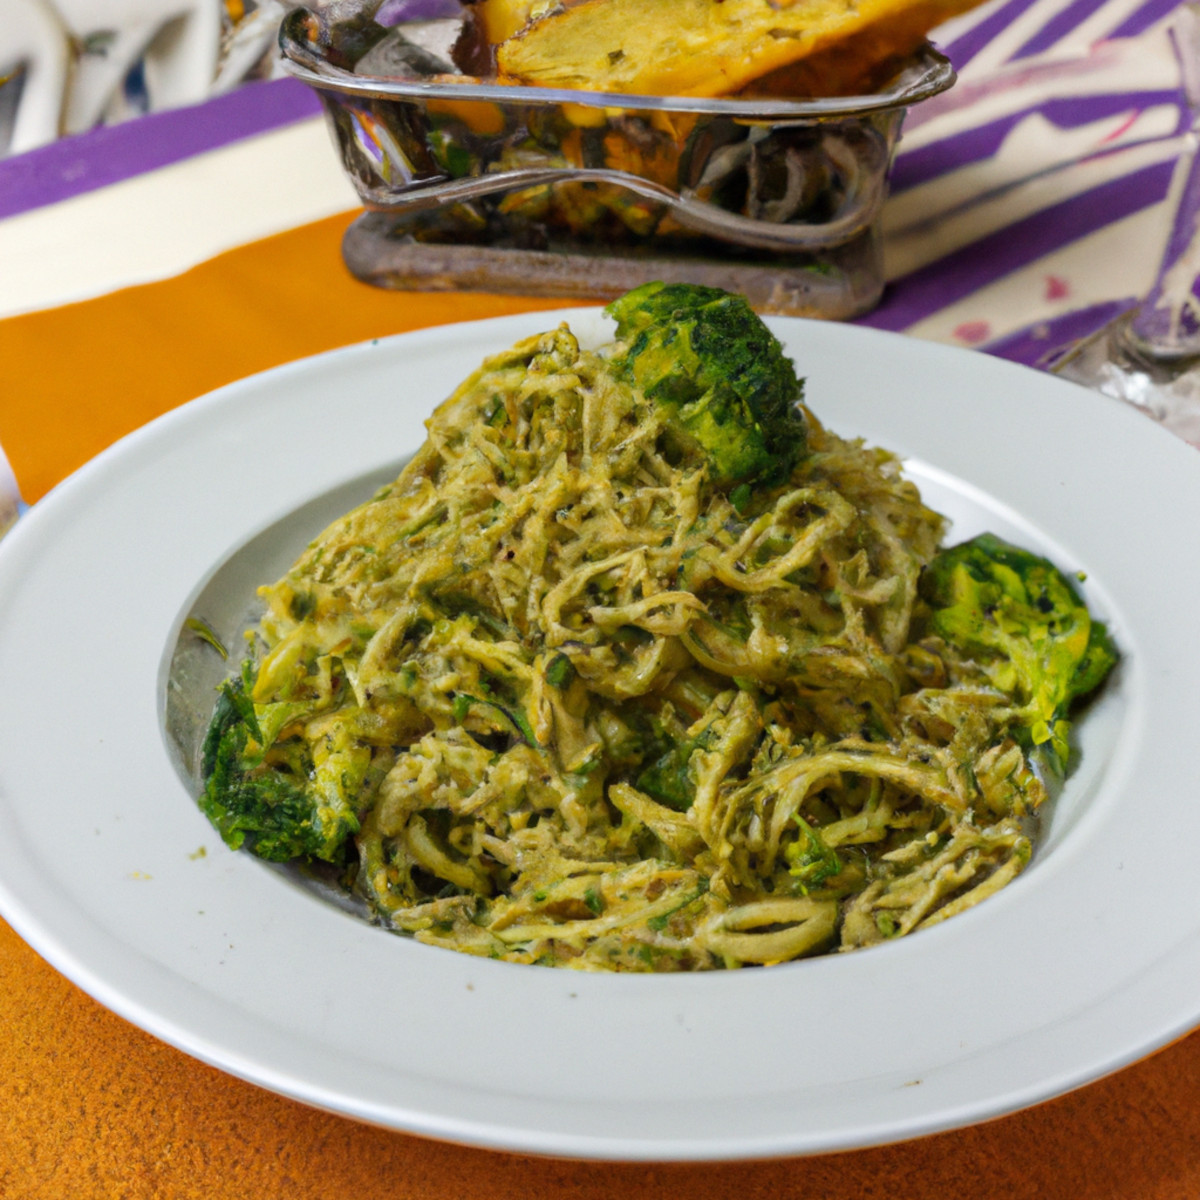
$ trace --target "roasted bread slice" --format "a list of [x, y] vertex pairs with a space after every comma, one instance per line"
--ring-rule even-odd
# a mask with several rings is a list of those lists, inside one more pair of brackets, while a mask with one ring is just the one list
[[662, 95], [713, 96], [736, 94], [762, 78], [847, 42], [875, 55], [890, 57], [911, 53], [932, 27], [974, 6], [979, 0], [562, 0], [481, 0], [476, 9], [482, 30], [495, 48], [500, 76], [512, 82], [601, 91]]

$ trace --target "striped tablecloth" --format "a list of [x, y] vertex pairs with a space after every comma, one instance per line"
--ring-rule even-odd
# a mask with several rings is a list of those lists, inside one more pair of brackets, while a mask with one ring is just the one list
[[[115, 1018], [54, 972], [0, 922], [0, 1197], [22, 1200], [293, 1198], [591, 1198], [831, 1197], [1188, 1200], [1200, 1195], [1200, 1034], [1075, 1094], [982, 1126], [888, 1148], [791, 1162], [687, 1167], [556, 1163], [430, 1143], [319, 1113], [210, 1070]], [[35, 503], [63, 477], [129, 430], [213, 387], [292, 358], [405, 329], [555, 305], [503, 296], [381, 293], [351, 280], [338, 259], [339, 237], [357, 209], [310, 92], [288, 80], [253, 84], [207, 104], [85, 134], [0, 164], [0, 437], [16, 478], [0, 464], [0, 493]], [[885, 219], [888, 292], [862, 323], [1034, 363], [1061, 343], [1091, 332], [1149, 290], [1170, 223], [1172, 177], [1191, 118], [1188, 77], [1170, 34], [1173, 6], [1165, 0], [993, 0], [937, 36], [961, 72], [958, 87], [910, 114]]]
[[[1171, 36], [1176, 0], [992, 0], [934, 35], [960, 71], [956, 88], [914, 109], [906, 122], [884, 220], [887, 293], [863, 324], [957, 344], [1035, 364], [1050, 351], [1099, 327], [1145, 294], [1152, 283], [1170, 221], [1172, 174], [1192, 115], [1185, 66]], [[237, 245], [354, 207], [357, 201], [338, 168], [313, 94], [291, 80], [248, 85], [196, 108], [161, 113], [70, 139], [0, 163], [0, 317], [44, 308], [173, 274]]]
[[882, 305], [864, 323], [939, 341], [972, 346], [1032, 365], [1057, 346], [1093, 331], [1143, 296], [1152, 285], [1170, 225], [1169, 194], [1173, 171], [1192, 120], [1183, 66], [1172, 36], [1173, 0], [1009, 0], [984, 6], [943, 32], [943, 47], [960, 72], [957, 87], [914, 110], [906, 124], [885, 216], [885, 243], [891, 288]]

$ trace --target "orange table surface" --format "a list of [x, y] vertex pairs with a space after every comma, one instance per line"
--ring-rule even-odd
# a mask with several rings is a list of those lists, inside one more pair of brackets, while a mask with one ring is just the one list
[[[317, 1200], [485, 1200], [576, 1198], [780, 1198], [1021, 1200], [1036, 1197], [1196, 1200], [1200, 1195], [1200, 1033], [1183, 1039], [1148, 1059], [1074, 1093], [984, 1125], [895, 1145], [836, 1155], [768, 1162], [692, 1165], [571, 1162], [459, 1147], [374, 1128], [289, 1101], [196, 1062], [110, 1013], [52, 969], [0, 921], [0, 1196], [5, 1200], [141, 1200]], [[250, 373], [338, 346], [424, 326], [550, 307], [557, 303], [494, 296], [381, 292], [353, 281], [342, 266], [338, 242], [349, 217], [337, 217], [235, 250], [178, 277], [61, 308], [0, 321], [0, 440], [30, 503], [117, 438], [172, 407]]]

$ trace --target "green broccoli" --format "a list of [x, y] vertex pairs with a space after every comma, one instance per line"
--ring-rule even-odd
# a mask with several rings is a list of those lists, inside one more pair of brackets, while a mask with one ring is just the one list
[[634, 785], [659, 803], [681, 812], [688, 810], [695, 800], [697, 781], [692, 768], [692, 758], [697, 751], [714, 749], [720, 741], [722, 709], [714, 703], [719, 697], [715, 696], [701, 720], [686, 729], [675, 713], [669, 709], [660, 715], [639, 716], [635, 713], [626, 714], [638, 728], [642, 755]]
[[688, 771], [691, 756], [698, 746], [696, 741], [686, 739], [677, 743], [670, 743], [661, 739], [653, 745], [650, 762], [643, 769], [635, 781], [637, 788], [662, 804], [681, 812], [690, 808], [695, 799], [696, 786]]
[[1095, 690], [1115, 664], [1119, 654], [1105, 625], [1092, 618], [1085, 604], [1067, 579], [1051, 562], [988, 533], [941, 552], [923, 571], [919, 592], [931, 607], [931, 630], [957, 649], [973, 657], [995, 687], [1009, 695], [1021, 706], [1024, 728], [1019, 735], [1040, 751], [1046, 764], [1058, 774], [1064, 774], [1069, 755], [1067, 714], [1073, 701]]
[[627, 347], [613, 360], [621, 375], [669, 412], [669, 427], [684, 447], [699, 449], [709, 458], [713, 479], [723, 485], [755, 481], [770, 483], [785, 479], [806, 450], [806, 427], [799, 407], [803, 386], [777, 340], [743, 298], [716, 288], [684, 284], [647, 283], [612, 302], [605, 311], [616, 320], [618, 337]]
[[813, 828], [798, 813], [793, 815], [793, 820], [800, 830], [799, 836], [785, 846], [784, 856], [789, 866], [789, 873], [796, 881], [795, 887], [806, 895], [810, 888], [818, 887], [830, 878], [841, 873], [843, 865], [837, 853], [824, 842], [818, 830]]
[[[348, 837], [358, 829], [360, 822], [344, 796], [348, 762], [354, 755], [330, 755], [331, 762], [295, 775], [265, 763], [265, 736], [248, 693], [249, 671], [244, 669], [242, 677], [224, 683], [202, 747], [202, 776], [206, 787], [198, 803], [226, 843], [234, 850], [244, 845], [264, 860], [279, 861], [308, 857], [336, 863], [342, 860]], [[336, 782], [330, 778], [333, 765]]]

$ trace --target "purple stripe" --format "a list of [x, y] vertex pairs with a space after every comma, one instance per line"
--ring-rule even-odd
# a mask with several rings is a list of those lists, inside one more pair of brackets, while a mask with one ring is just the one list
[[375, 21], [382, 26], [392, 27], [404, 21], [427, 20], [460, 16], [462, 11], [458, 0], [385, 0], [375, 14]]
[[291, 79], [249, 83], [229, 93], [194, 106], [149, 114], [117, 125], [97, 128], [0, 161], [0, 218], [60, 201], [167, 165], [274, 128], [316, 115], [321, 111], [317, 96], [305, 85]]
[[[974, 105], [998, 96], [1026, 92], [1044, 95], [1068, 97], [1082, 93], [1086, 101], [1089, 85], [1099, 70], [1103, 88], [1103, 77], [1109, 70], [1114, 51], [1104, 51], [1094, 47], [1094, 52], [1048, 60], [1045, 56], [1002, 67], [977, 79], [960, 78], [956, 87], [930, 99], [907, 113], [905, 129], [919, 128], [933, 120], [952, 115], [958, 119]], [[1177, 88], [1179, 73], [1173, 70], [1165, 82]], [[1106, 89], [1112, 93], [1115, 89], [1109, 84]], [[1119, 84], [1114, 91], [1120, 93]]]
[[[1180, 88], [1158, 92], [1139, 92], [1117, 93], [1053, 100], [1016, 112], [990, 123], [972, 128], [906, 152], [902, 139], [891, 177], [891, 191], [896, 193], [972, 163], [994, 156], [1013, 129], [1035, 111], [1059, 129], [1075, 128], [1097, 121], [1163, 104], [1185, 105], [1185, 98]], [[1182, 132], [1186, 119], [1182, 111], [1176, 133]]]
[[[1011, 0], [987, 19], [969, 30], [943, 50], [959, 70], [1014, 21], [1039, 4], [1042, 0]], [[1052, 8], [1045, 23], [1008, 61], [1018, 59], [1043, 51], [1068, 34], [1100, 8], [1105, 0], [1072, 0], [1063, 8]], [[1148, 0], [1106, 36], [1110, 38], [1134, 36], [1159, 21], [1179, 6], [1180, 0]]]
[[1120, 25], [1109, 34], [1109, 38], [1120, 38], [1136, 36], [1165, 18], [1180, 6], [1179, 0], [1150, 0], [1134, 12]]
[[957, 39], [941, 49], [959, 71], [1001, 32], [1026, 11], [1041, 0], [1010, 0], [993, 14], [970, 29]]
[[1075, 0], [1055, 14], [1028, 40], [1012, 55], [1010, 61], [1030, 56], [1050, 48], [1061, 39], [1067, 36], [1080, 24], [1092, 15], [1099, 5], [1096, 0]]
[[981, 347], [984, 352], [1030, 366], [1046, 366], [1050, 360], [1058, 357], [1067, 347], [1094, 334], [1131, 307], [1136, 301], [1132, 298], [1112, 301], [1073, 311], [1048, 321], [1043, 321]]
[[898, 287], [888, 290], [879, 308], [859, 321], [871, 327], [900, 331], [1007, 275], [1072, 242], [1158, 202], [1166, 196], [1175, 165], [1171, 161], [1150, 166], [1052, 206], [981, 239], [906, 276]]

